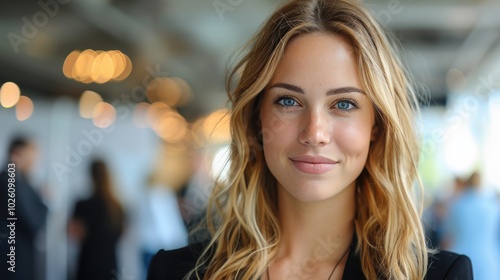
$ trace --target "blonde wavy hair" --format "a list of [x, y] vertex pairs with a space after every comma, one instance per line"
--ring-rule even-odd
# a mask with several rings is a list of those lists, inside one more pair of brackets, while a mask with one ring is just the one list
[[205, 272], [204, 279], [259, 279], [276, 254], [281, 235], [277, 216], [276, 181], [268, 169], [263, 154], [260, 132], [259, 107], [264, 88], [270, 81], [287, 45], [293, 38], [315, 32], [340, 35], [347, 39], [353, 47], [363, 88], [376, 109], [376, 123], [379, 129], [378, 137], [371, 145], [365, 168], [357, 179], [357, 209], [355, 221], [355, 231], [358, 241], [356, 250], [360, 255], [363, 273], [369, 279], [423, 279], [427, 270], [429, 250], [426, 246], [423, 228], [420, 220], [422, 207], [414, 198], [415, 184], [421, 188], [417, 172], [419, 149], [415, 120], [418, 109], [417, 97], [408, 80], [408, 76], [384, 32], [377, 22], [361, 4], [351, 0], [302, 0], [289, 2], [274, 13], [249, 43], [249, 50], [230, 73], [227, 80], [227, 90], [231, 106], [231, 133], [232, 137], [229, 181], [215, 185], [209, 201], [206, 222], [212, 237], [194, 269], [185, 278]]

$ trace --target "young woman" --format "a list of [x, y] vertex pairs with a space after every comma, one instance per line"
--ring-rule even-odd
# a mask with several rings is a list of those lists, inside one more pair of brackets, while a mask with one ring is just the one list
[[232, 133], [230, 181], [215, 186], [208, 207], [207, 221], [211, 236], [208, 242], [173, 251], [156, 253], [149, 270], [150, 279], [360, 279], [471, 279], [471, 267], [469, 258], [443, 251], [434, 255], [427, 249], [420, 219], [421, 205], [413, 199], [419, 149], [415, 128], [416, 99], [401, 65], [379, 25], [359, 3], [346, 0], [306, 0], [290, 2], [274, 13], [252, 41], [250, 50], [229, 76], [228, 93], [232, 107], [231, 123]]

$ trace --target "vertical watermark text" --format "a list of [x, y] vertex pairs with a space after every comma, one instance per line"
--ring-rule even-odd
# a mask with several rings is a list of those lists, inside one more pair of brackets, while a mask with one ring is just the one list
[[16, 167], [14, 163], [8, 163], [7, 166], [7, 204], [7, 211], [8, 215], [6, 221], [8, 231], [7, 244], [8, 242], [7, 264], [7, 270], [11, 272], [15, 272], [16, 266], [16, 224], [17, 219], [16, 216], [16, 175], [15, 173]]

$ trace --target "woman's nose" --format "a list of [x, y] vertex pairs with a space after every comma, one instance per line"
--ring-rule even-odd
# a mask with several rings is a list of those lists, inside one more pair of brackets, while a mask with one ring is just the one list
[[324, 146], [330, 142], [330, 131], [331, 125], [328, 120], [328, 117], [322, 112], [309, 112], [305, 118], [302, 123], [302, 127], [301, 132], [299, 136], [299, 142], [305, 145], [318, 146]]

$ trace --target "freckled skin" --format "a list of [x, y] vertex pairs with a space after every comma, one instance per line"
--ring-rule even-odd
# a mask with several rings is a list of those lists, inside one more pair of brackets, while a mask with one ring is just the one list
[[[352, 48], [343, 38], [336, 35], [313, 33], [295, 39], [288, 45], [283, 58], [280, 62], [269, 85], [264, 93], [260, 115], [262, 126], [264, 153], [268, 167], [278, 182], [278, 191], [296, 200], [304, 202], [324, 201], [334, 197], [347, 188], [354, 188], [356, 179], [365, 165], [371, 140], [374, 132], [374, 108], [370, 100], [363, 92], [358, 73], [357, 65]], [[335, 162], [323, 172], [322, 166], [291, 160], [300, 155], [321, 156]], [[296, 166], [304, 166], [315, 172], [321, 170], [322, 174], [311, 174], [302, 170]], [[362, 91], [344, 90], [331, 95], [331, 89], [352, 88]], [[288, 87], [278, 85], [285, 84], [302, 89], [302, 93]]]

